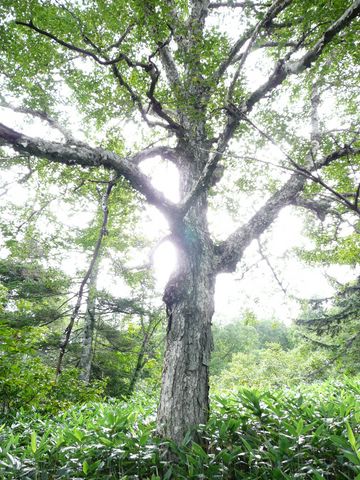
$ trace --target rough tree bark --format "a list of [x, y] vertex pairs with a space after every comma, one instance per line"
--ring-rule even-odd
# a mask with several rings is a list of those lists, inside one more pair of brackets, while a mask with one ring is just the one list
[[181, 257], [182, 263], [181, 269], [171, 279], [166, 288], [164, 296], [168, 318], [168, 324], [160, 404], [158, 411], [158, 430], [164, 436], [180, 442], [188, 429], [197, 425], [206, 423], [208, 417], [209, 403], [208, 389], [209, 365], [212, 346], [211, 321], [214, 310], [213, 298], [214, 294], [215, 277], [212, 262], [212, 254], [200, 247], [202, 251], [194, 249], [193, 253], [182, 253]]
[[189, 427], [205, 423], [208, 417], [209, 365], [212, 345], [211, 322], [214, 310], [214, 292], [215, 284], [214, 251], [206, 225], [206, 210], [203, 205], [207, 198], [202, 197], [191, 212], [192, 220], [184, 234], [184, 238], [178, 243], [179, 269], [172, 276], [167, 284], [163, 298], [166, 306], [168, 322], [161, 395], [158, 413], [158, 430], [163, 436], [171, 438], [178, 442], [182, 440]]

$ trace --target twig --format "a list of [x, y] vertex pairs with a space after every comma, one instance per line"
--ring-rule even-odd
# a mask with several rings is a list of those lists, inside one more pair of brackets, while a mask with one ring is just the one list
[[260, 255], [264, 261], [265, 261], [271, 272], [277, 283], [284, 294], [287, 297], [288, 293], [286, 289], [283, 285], [275, 270], [270, 262], [268, 258], [265, 254], [263, 250], [263, 248], [259, 239], [257, 239], [258, 248]]

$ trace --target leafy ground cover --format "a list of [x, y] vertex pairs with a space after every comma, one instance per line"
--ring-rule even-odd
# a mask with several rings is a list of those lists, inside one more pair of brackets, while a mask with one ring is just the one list
[[[91, 403], [75, 406], [53, 417], [44, 417], [35, 412], [20, 412], [5, 421], [0, 428], [0, 479], [55, 479], [214, 479], [360, 479], [360, 380], [346, 379], [293, 389], [284, 389], [273, 392], [241, 390], [235, 395], [212, 398], [212, 413], [209, 423], [200, 430], [205, 440], [202, 445], [192, 442], [189, 435], [180, 447], [157, 440], [154, 430], [154, 405], [145, 398], [138, 398], [129, 402], [111, 401], [104, 403]], [[178, 462], [169, 462], [164, 454], [166, 447], [176, 455]]]

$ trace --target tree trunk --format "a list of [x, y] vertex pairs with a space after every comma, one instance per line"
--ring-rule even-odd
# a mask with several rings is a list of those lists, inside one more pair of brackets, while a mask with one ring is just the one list
[[[204, 192], [186, 216], [181, 234], [177, 239], [178, 255], [178, 269], [171, 277], [166, 287], [163, 299], [165, 303], [168, 323], [160, 402], [157, 420], [159, 434], [178, 443], [182, 441], [186, 432], [194, 427], [207, 422], [209, 409], [209, 366], [212, 344], [211, 322], [214, 311], [215, 270], [214, 265], [214, 248], [208, 231], [207, 214], [207, 198]], [[203, 166], [207, 159], [201, 153], [202, 149], [198, 149], [198, 155], [192, 156], [192, 161], [181, 167], [182, 181], [181, 189], [184, 196], [190, 191], [194, 183], [201, 173]]]
[[88, 385], [90, 381], [93, 352], [93, 345], [96, 317], [96, 284], [98, 269], [98, 265], [96, 265], [91, 275], [89, 282], [89, 291], [87, 301], [84, 323], [84, 330], [80, 362], [80, 370], [79, 379]]
[[134, 392], [136, 383], [142, 370], [147, 362], [147, 360], [145, 357], [151, 339], [154, 334], [156, 329], [160, 322], [160, 317], [156, 318], [149, 316], [147, 328], [146, 329], [142, 317], [141, 320], [143, 338], [140, 349], [138, 353], [136, 365], [131, 377], [129, 386], [128, 391], [128, 395], [131, 396]]
[[144, 360], [146, 349], [148, 341], [148, 335], [146, 334], [142, 342], [139, 353], [138, 353], [136, 365], [132, 374], [128, 390], [128, 396], [131, 396], [134, 392], [136, 383], [143, 368], [146, 362], [146, 360]]
[[211, 322], [214, 310], [213, 299], [215, 278], [211, 266], [210, 256], [204, 252], [202, 256], [187, 258], [186, 267], [172, 277], [167, 286], [164, 297], [167, 310], [168, 323], [166, 351], [164, 361], [161, 396], [158, 412], [158, 430], [161, 435], [178, 443], [183, 439], [186, 432], [193, 427], [206, 422], [208, 418], [209, 404], [208, 394], [209, 390], [209, 364], [212, 345]]

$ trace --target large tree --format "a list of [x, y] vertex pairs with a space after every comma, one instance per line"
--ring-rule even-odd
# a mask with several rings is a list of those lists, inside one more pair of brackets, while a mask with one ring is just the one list
[[[31, 137], [0, 123], [0, 144], [11, 147], [16, 153], [66, 165], [110, 169], [122, 176], [151, 204], [158, 208], [166, 217], [178, 255], [178, 267], [167, 284], [164, 294], [168, 323], [158, 424], [159, 433], [180, 442], [189, 427], [206, 422], [208, 414], [208, 370], [212, 345], [211, 324], [214, 308], [215, 277], [222, 272], [233, 272], [248, 245], [270, 226], [284, 207], [294, 203], [317, 211], [319, 190], [308, 188], [309, 182], [315, 182], [352, 210], [357, 211], [359, 197], [353, 176], [346, 170], [360, 152], [354, 124], [356, 87], [357, 17], [360, 11], [360, 0], [273, 0], [211, 2], [207, 0], [129, 0], [97, 1], [6, 0], [1, 3], [1, 58], [2, 106], [40, 119], [62, 134], [59, 141]], [[225, 240], [216, 241], [210, 233], [207, 215], [209, 198], [225, 167], [233, 168], [239, 184], [250, 175], [260, 177], [265, 200], [252, 205], [258, 209]], [[154, 187], [151, 181], [139, 168], [140, 162], [158, 156], [175, 163], [180, 175], [180, 202], [173, 203]], [[95, 147], [92, 142], [77, 141], [65, 125], [69, 105], [75, 106], [88, 124], [89, 134], [100, 128], [105, 132], [102, 145]], [[321, 123], [319, 108], [329, 90], [346, 105], [346, 125], [331, 131]], [[124, 148], [119, 121], [132, 121], [137, 125], [139, 142], [142, 131], [153, 137], [151, 145], [129, 154]], [[319, 170], [336, 164], [348, 177], [355, 191], [343, 196], [334, 183], [319, 175]], [[267, 143], [281, 145], [282, 155], [271, 168], [272, 158], [265, 159], [265, 176], [254, 162], [256, 147]], [[295, 131], [294, 124], [306, 121], [311, 125], [311, 135]], [[295, 109], [291, 109], [284, 96], [297, 100]], [[230, 148], [237, 153], [237, 162], [229, 161]], [[289, 173], [285, 178], [276, 174], [278, 166]], [[258, 68], [259, 75], [251, 78], [250, 71]]]

